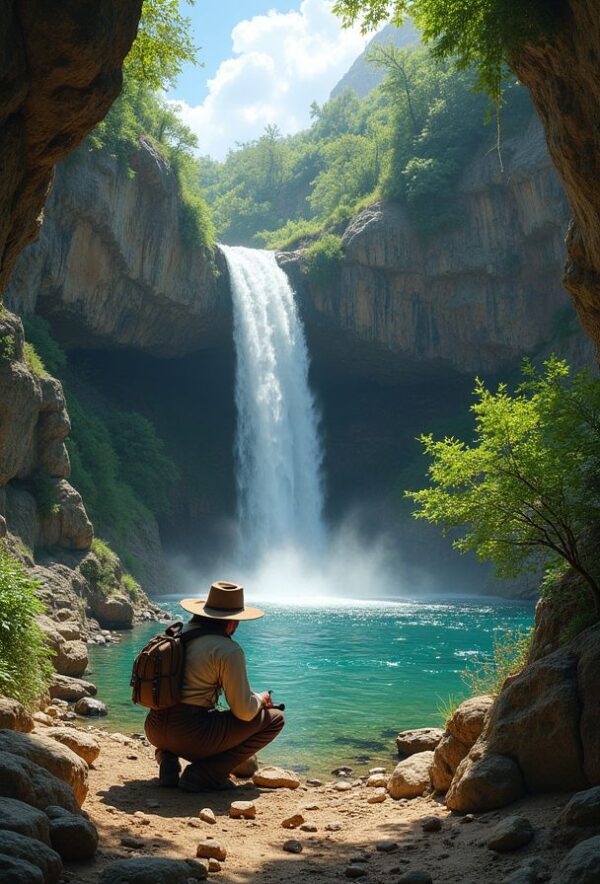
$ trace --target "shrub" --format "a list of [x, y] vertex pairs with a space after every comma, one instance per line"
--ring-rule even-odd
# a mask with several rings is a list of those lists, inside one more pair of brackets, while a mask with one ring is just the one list
[[133, 602], [137, 599], [140, 589], [139, 585], [132, 575], [128, 574], [124, 574], [122, 578], [121, 583], [123, 587]]
[[67, 363], [67, 358], [64, 352], [51, 335], [50, 328], [48, 322], [40, 316], [32, 315], [24, 318], [24, 326], [26, 338], [31, 345], [33, 351], [42, 364], [43, 373], [49, 372], [52, 376], [60, 376]]
[[0, 336], [0, 365], [9, 363], [14, 359], [16, 346], [14, 335], [8, 332]]
[[46, 643], [44, 635], [34, 618], [45, 610], [36, 593], [38, 583], [28, 573], [22, 564], [10, 554], [4, 545], [0, 545], [0, 694], [16, 699], [30, 708], [45, 691], [51, 679], [52, 671], [50, 660], [51, 652]]
[[96, 537], [92, 540], [91, 551], [97, 560], [87, 558], [81, 565], [81, 571], [86, 579], [93, 583], [103, 596], [108, 597], [115, 594], [121, 585], [117, 575], [119, 564], [118, 557], [104, 541]]
[[31, 371], [35, 374], [42, 377], [47, 376], [48, 374], [43, 362], [32, 343], [27, 341], [24, 345], [24, 353], [26, 362]]
[[469, 689], [472, 696], [487, 694], [494, 696], [498, 695], [506, 679], [510, 676], [518, 674], [526, 664], [532, 637], [533, 628], [521, 630], [507, 631], [495, 638], [492, 656], [479, 660], [476, 664], [476, 668], [465, 670], [462, 674], [463, 680]]
[[437, 710], [440, 716], [443, 726], [446, 727], [450, 719], [464, 698], [459, 697], [455, 695], [449, 695], [445, 699], [441, 697], [438, 698], [438, 705]]
[[318, 285], [330, 285], [337, 279], [344, 257], [341, 237], [333, 234], [327, 234], [307, 248], [303, 258], [305, 271], [310, 280]]

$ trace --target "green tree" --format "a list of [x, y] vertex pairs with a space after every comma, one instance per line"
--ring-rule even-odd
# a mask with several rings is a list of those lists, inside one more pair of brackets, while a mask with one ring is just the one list
[[565, 362], [551, 357], [540, 371], [527, 361], [524, 366], [524, 379], [512, 396], [504, 383], [493, 393], [478, 379], [475, 390], [476, 401], [472, 408], [476, 421], [474, 441], [471, 445], [452, 437], [436, 441], [431, 434], [420, 437], [426, 454], [432, 459], [428, 470], [431, 486], [423, 490], [405, 492], [418, 506], [414, 516], [443, 526], [444, 530], [459, 529], [453, 545], [462, 552], [473, 551], [480, 559], [494, 562], [499, 576], [511, 576], [563, 560], [583, 578], [594, 601], [596, 612], [600, 616], [600, 590], [597, 567], [586, 543], [586, 534], [600, 524], [600, 382], [586, 370], [573, 374]]
[[[190, 19], [182, 14], [179, 0], [144, 0], [138, 33], [125, 62], [125, 71], [128, 78], [133, 81], [144, 84], [151, 90], [163, 89], [173, 85], [185, 62], [196, 63], [198, 47], [194, 45], [190, 31], [191, 25]], [[185, 0], [189, 5], [193, 5], [194, 0]]]

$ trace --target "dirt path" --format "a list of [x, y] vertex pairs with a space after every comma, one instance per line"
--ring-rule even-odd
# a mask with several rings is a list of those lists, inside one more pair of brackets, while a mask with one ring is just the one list
[[[332, 783], [312, 787], [303, 782], [299, 790], [258, 790], [252, 783], [241, 786], [235, 793], [192, 794], [159, 788], [151, 750], [138, 740], [101, 735], [102, 753], [90, 773], [90, 792], [84, 808], [99, 829], [101, 844], [95, 863], [71, 867], [64, 880], [80, 884], [95, 884], [104, 865], [122, 857], [157, 856], [194, 859], [198, 842], [208, 834], [219, 841], [228, 852], [220, 870], [210, 877], [237, 884], [245, 882], [330, 882], [346, 880], [345, 871], [352, 858], [366, 857], [366, 875], [359, 880], [372, 884], [387, 881], [414, 869], [429, 871], [435, 883], [496, 884], [533, 855], [538, 855], [551, 870], [559, 856], [546, 833], [568, 796], [544, 796], [524, 800], [506, 810], [479, 816], [467, 825], [432, 797], [370, 805], [367, 801], [373, 790], [361, 784], [346, 792], [337, 792]], [[511, 813], [525, 814], [537, 830], [533, 843], [513, 854], [496, 855], [482, 843], [495, 822]], [[254, 800], [257, 818], [251, 821], [230, 819], [228, 813], [232, 800]], [[280, 822], [298, 812], [317, 832], [283, 829]], [[426, 834], [420, 826], [424, 816], [439, 816], [442, 830]], [[302, 853], [295, 855], [283, 851], [283, 843], [292, 837], [302, 843]], [[199, 811], [207, 806], [213, 810], [218, 821], [212, 825], [199, 820]], [[397, 841], [397, 848], [387, 854], [376, 849], [377, 841]], [[122, 845], [122, 838], [136, 839], [129, 847]]]

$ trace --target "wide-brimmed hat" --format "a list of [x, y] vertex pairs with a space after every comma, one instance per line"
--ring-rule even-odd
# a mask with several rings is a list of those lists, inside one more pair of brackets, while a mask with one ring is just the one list
[[264, 612], [258, 608], [244, 606], [244, 588], [237, 584], [225, 581], [217, 581], [211, 585], [207, 599], [182, 599], [179, 604], [187, 611], [195, 615], [219, 620], [223, 619], [242, 621], [259, 619], [264, 616]]

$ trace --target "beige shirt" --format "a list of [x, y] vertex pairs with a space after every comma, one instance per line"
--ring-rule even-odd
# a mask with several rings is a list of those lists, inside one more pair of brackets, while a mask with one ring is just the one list
[[[230, 709], [237, 718], [248, 721], [255, 717], [262, 707], [262, 698], [251, 690], [248, 679], [244, 651], [232, 638], [216, 634], [207, 634], [191, 640], [186, 644], [184, 673], [182, 687], [182, 702], [207, 708], [213, 708], [217, 702], [220, 688], [224, 690], [225, 696]], [[194, 629], [193, 625], [187, 624], [183, 630]]]

